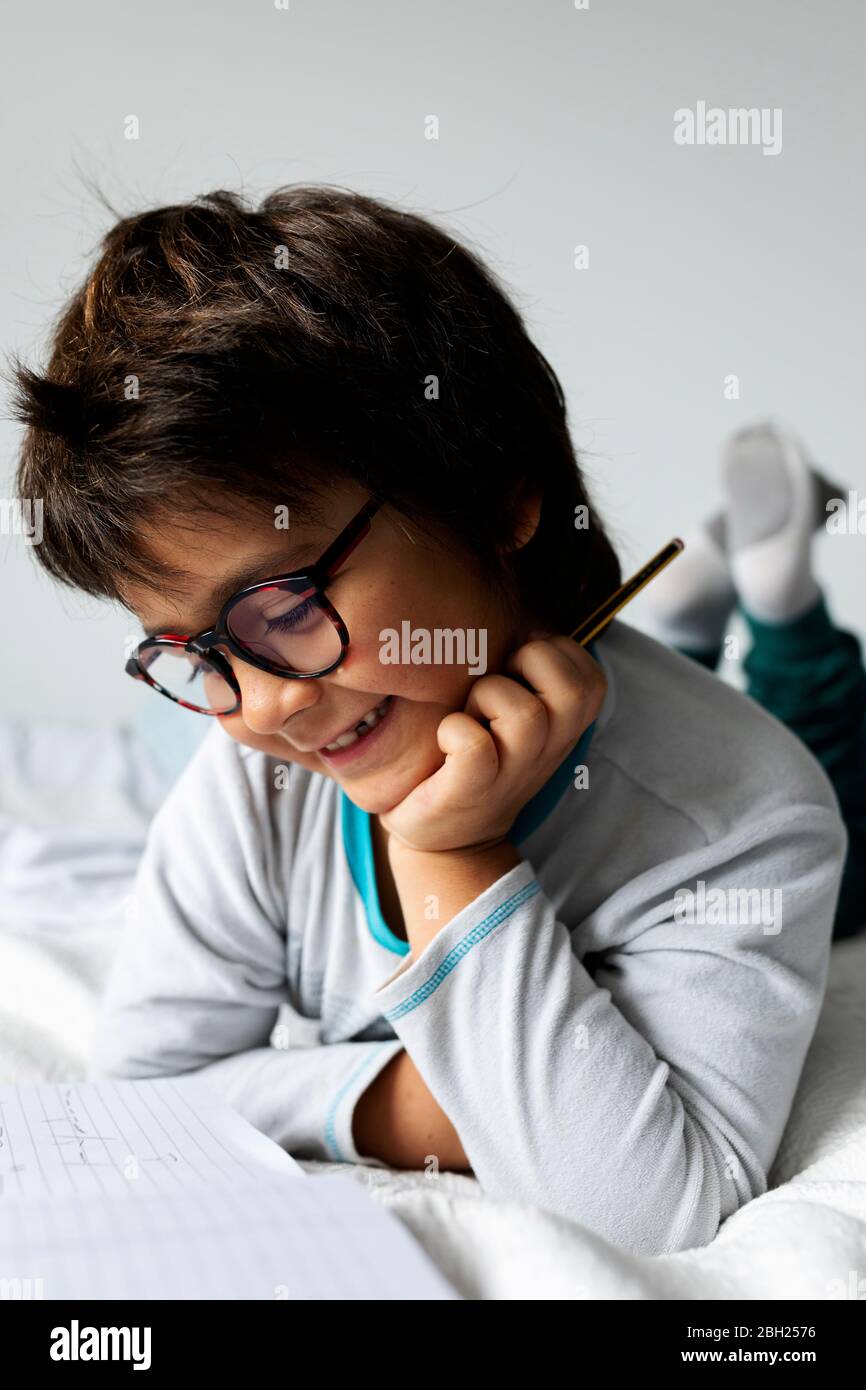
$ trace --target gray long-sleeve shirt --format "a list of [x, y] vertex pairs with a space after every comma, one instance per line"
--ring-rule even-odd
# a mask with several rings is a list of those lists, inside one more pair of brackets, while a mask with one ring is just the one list
[[816, 762], [784, 728], [744, 697], [696, 665], [617, 622], [597, 647], [609, 686], [597, 723], [517, 820], [512, 834], [524, 859], [448, 922], [416, 959], [384, 922], [376, 893], [369, 820], [330, 779], [239, 745], [218, 727], [206, 738], [154, 819], [98, 1028], [91, 1075], [137, 1077], [199, 1071], [249, 1120], [297, 1156], [362, 1161], [351, 1138], [354, 1105], [380, 1070], [404, 1046], [452, 1122], [482, 1188], [491, 1195], [529, 1201], [582, 1223], [623, 1248], [648, 1255], [706, 1244], [724, 1218], [762, 1191], [781, 1137], [823, 997], [845, 837], [830, 785]]

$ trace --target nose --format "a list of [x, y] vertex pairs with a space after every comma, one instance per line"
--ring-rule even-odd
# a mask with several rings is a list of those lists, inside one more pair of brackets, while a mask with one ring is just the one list
[[262, 671], [245, 661], [232, 657], [231, 665], [241, 690], [241, 718], [248, 729], [258, 735], [271, 736], [282, 732], [292, 715], [316, 704], [321, 697], [317, 680], [290, 680]]

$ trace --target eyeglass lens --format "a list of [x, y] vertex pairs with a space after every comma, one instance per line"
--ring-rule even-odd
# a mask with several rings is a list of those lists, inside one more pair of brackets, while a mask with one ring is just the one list
[[[228, 629], [234, 640], [249, 653], [284, 669], [304, 674], [326, 669], [338, 660], [342, 642], [336, 628], [317, 600], [316, 591], [307, 586], [300, 593], [275, 585], [254, 591], [232, 607], [227, 618]], [[216, 667], [205, 658], [177, 647], [157, 647], [146, 651], [141, 659], [147, 674], [171, 695], [196, 708], [216, 713], [227, 712], [237, 705], [237, 696]]]

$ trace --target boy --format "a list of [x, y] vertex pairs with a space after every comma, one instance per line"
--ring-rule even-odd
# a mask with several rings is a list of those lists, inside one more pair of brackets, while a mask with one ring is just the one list
[[[155, 817], [136, 884], [138, 912], [119, 949], [93, 1059], [94, 1076], [152, 1076], [196, 1071], [296, 1156], [473, 1170], [487, 1193], [536, 1203], [581, 1222], [627, 1250], [650, 1254], [708, 1243], [725, 1217], [764, 1189], [821, 1005], [846, 835], [821, 768], [781, 725], [694, 663], [617, 622], [588, 654], [565, 635], [619, 585], [619, 565], [593, 507], [587, 530], [573, 526], [589, 499], [574, 456], [560, 384], [495, 280], [470, 253], [423, 219], [341, 190], [289, 187], [251, 211], [229, 192], [126, 219], [109, 232], [99, 262], [60, 320], [47, 373], [19, 372], [19, 415], [27, 424], [18, 491], [47, 498], [40, 562], [60, 580], [125, 603], [148, 633], [129, 661], [129, 673], [215, 726]], [[476, 678], [457, 664], [391, 661], [385, 633], [485, 632], [488, 672]], [[774, 912], [688, 913], [689, 902], [761, 903], [767, 893]]]

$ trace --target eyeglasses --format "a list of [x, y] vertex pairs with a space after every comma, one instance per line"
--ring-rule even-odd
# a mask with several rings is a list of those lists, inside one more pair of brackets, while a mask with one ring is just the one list
[[239, 712], [242, 692], [227, 657], [215, 649], [221, 644], [237, 657], [259, 669], [286, 679], [313, 679], [335, 670], [344, 660], [350, 639], [344, 622], [327, 597], [326, 586], [370, 530], [370, 522], [383, 503], [372, 497], [312, 566], [246, 586], [226, 601], [213, 627], [192, 637], [167, 632], [156, 634], [140, 642], [126, 663], [127, 673], [183, 707], [202, 714], [225, 716]]

